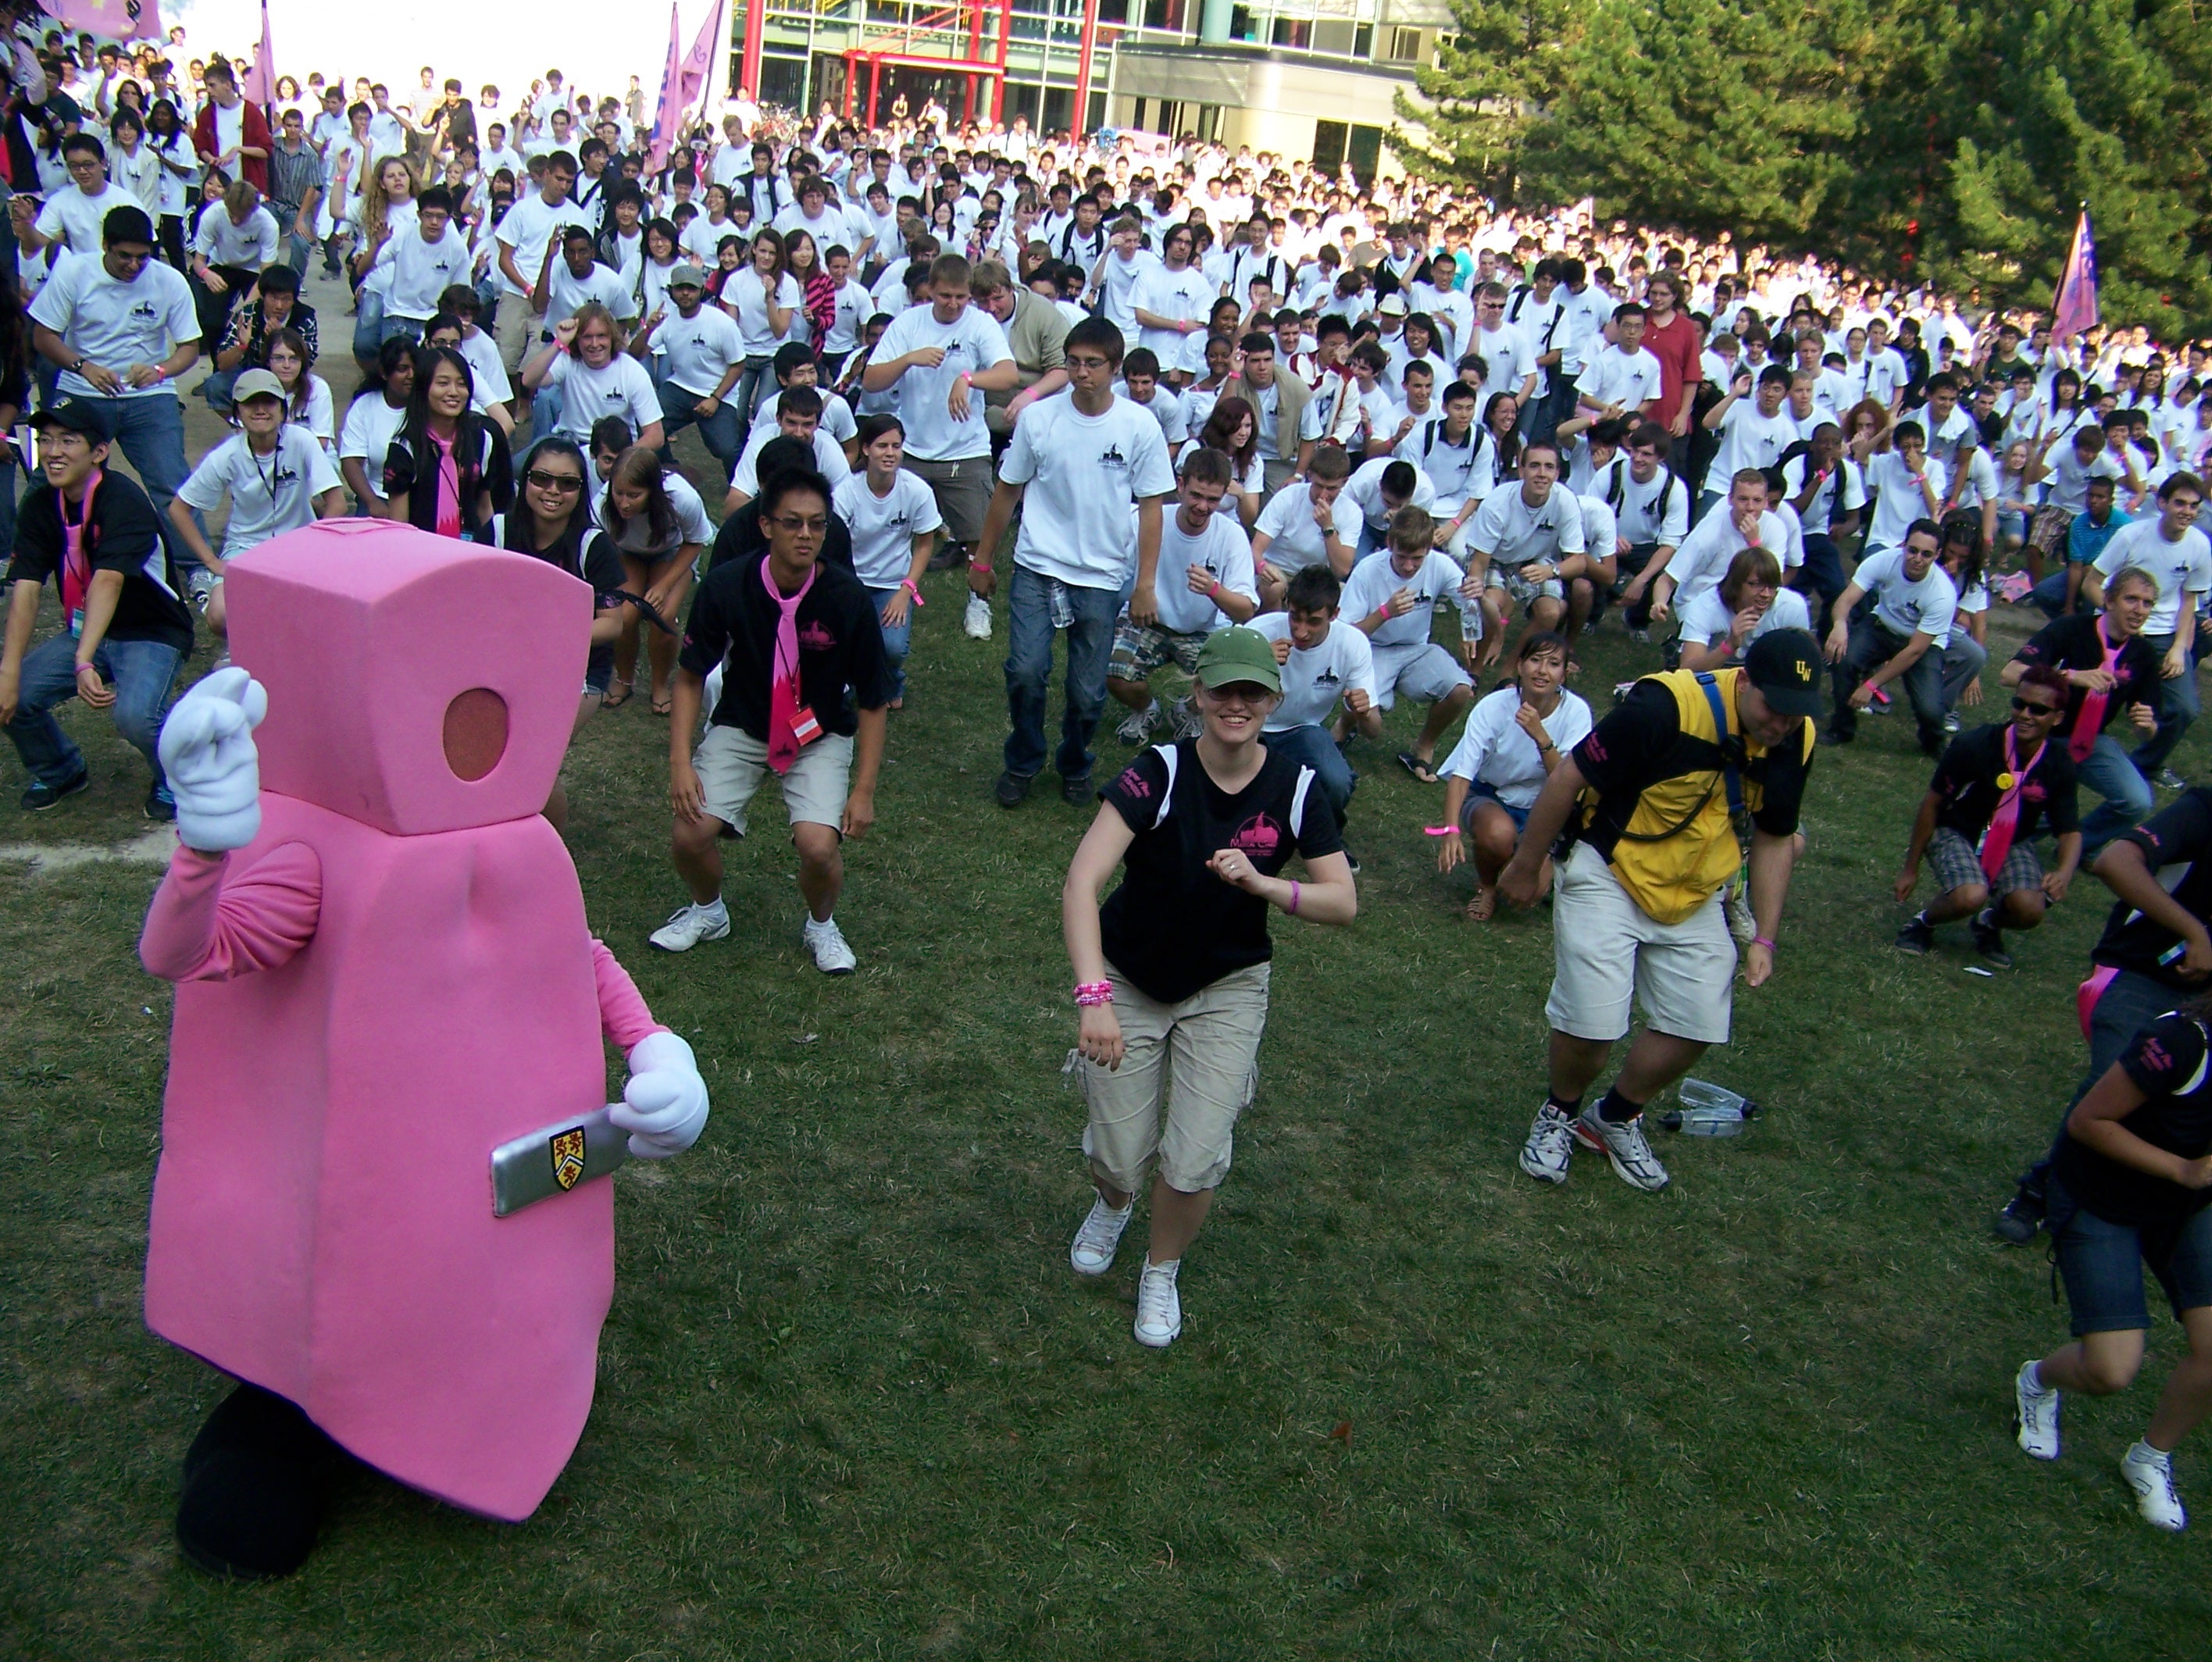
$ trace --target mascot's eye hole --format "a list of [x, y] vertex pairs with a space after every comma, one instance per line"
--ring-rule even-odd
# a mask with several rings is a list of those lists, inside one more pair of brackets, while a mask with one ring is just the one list
[[478, 780], [492, 772], [503, 755], [508, 737], [508, 710], [504, 700], [491, 689], [480, 688], [461, 692], [447, 705], [443, 721], [443, 749], [453, 774], [464, 781]]

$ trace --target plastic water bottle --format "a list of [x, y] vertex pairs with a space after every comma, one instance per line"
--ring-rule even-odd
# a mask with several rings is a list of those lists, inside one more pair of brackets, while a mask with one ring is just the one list
[[1728, 1137], [1740, 1135], [1747, 1120], [1759, 1114], [1758, 1104], [1722, 1086], [1694, 1078], [1684, 1078], [1678, 1089], [1681, 1106], [1662, 1118], [1665, 1127], [1696, 1136]]

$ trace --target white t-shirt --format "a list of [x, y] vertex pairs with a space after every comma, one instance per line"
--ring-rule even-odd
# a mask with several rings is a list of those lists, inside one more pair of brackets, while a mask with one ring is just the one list
[[2108, 448], [2100, 447], [2086, 467], [2081, 464], [2070, 438], [2055, 440], [2047, 452], [2047, 465], [2051, 469], [2046, 504], [2075, 515], [2086, 512], [2087, 485], [2092, 477], [2112, 480], [2117, 488], [2124, 482], [2124, 470]]
[[279, 429], [277, 446], [267, 457], [252, 454], [244, 433], [232, 434], [205, 457], [177, 492], [178, 499], [204, 513], [218, 508], [228, 494], [231, 506], [220, 555], [226, 560], [283, 533], [315, 522], [315, 498], [342, 484], [336, 468], [316, 440], [305, 428], [288, 424]]
[[[1577, 379], [1577, 397], [1582, 403], [1601, 408], [1619, 403], [1632, 412], [1662, 396], [1663, 371], [1657, 357], [1647, 349], [1639, 347], [1632, 355], [1616, 344], [1607, 343]], [[1497, 382], [1496, 366], [1492, 364], [1492, 382]]]
[[895, 589], [908, 574], [913, 562], [913, 537], [939, 529], [944, 525], [932, 490], [920, 476], [902, 470], [895, 476], [890, 491], [879, 498], [872, 488], [865, 473], [853, 474], [836, 488], [832, 506], [850, 532], [854, 570], [864, 585], [874, 590]]
[[1765, 470], [1772, 466], [1785, 449], [1797, 440], [1797, 427], [1785, 403], [1771, 416], [1760, 413], [1753, 396], [1740, 398], [1729, 409], [1720, 429], [1720, 445], [1705, 476], [1707, 491], [1725, 494], [1735, 473], [1746, 469]]
[[[1748, 545], [1747, 539], [1737, 530], [1729, 505], [1724, 501], [1706, 513], [1680, 544], [1664, 574], [1674, 580], [1674, 589], [1670, 604], [1677, 612], [1692, 599], [1719, 585], [1737, 553]], [[1789, 540], [1788, 527], [1778, 514], [1764, 511], [1759, 517], [1759, 544], [1774, 555], [1778, 563], [1785, 561]]]
[[562, 410], [556, 431], [586, 447], [593, 424], [609, 416], [620, 416], [629, 427], [633, 441], [646, 428], [662, 420], [658, 395], [644, 367], [626, 353], [617, 353], [605, 366], [594, 370], [565, 348], [556, 351], [544, 384], [562, 389]]
[[2094, 565], [2102, 580], [2107, 580], [2130, 564], [2148, 571], [2158, 581], [2158, 597], [2142, 630], [2145, 634], [2165, 635], [2175, 632], [2182, 594], [2202, 595], [2212, 590], [2212, 542], [2202, 529], [2191, 525], [2178, 542], [2166, 542], [2160, 534], [2160, 520], [2154, 515], [2130, 522], [2113, 533]]
[[1085, 416], [1075, 408], [1072, 394], [1062, 392], [1029, 408], [1018, 422], [998, 475], [1002, 482], [1025, 486], [1016, 563], [1074, 586], [1118, 589], [1134, 569], [1137, 522], [1131, 506], [1145, 498], [1166, 496], [1175, 489], [1175, 476], [1157, 420], [1127, 398], [1115, 397], [1103, 415]]
[[[817, 425], [813, 439], [816, 467], [834, 489], [851, 476], [852, 470], [838, 442], [823, 428]], [[730, 489], [739, 496], [749, 499], [757, 494], [759, 485], [757, 470], [761, 445], [750, 442], [733, 471]]]
[[1931, 561], [1926, 575], [1917, 583], [1908, 582], [1905, 572], [1905, 555], [1902, 548], [1890, 548], [1861, 561], [1852, 582], [1875, 598], [1874, 616], [1897, 634], [1906, 636], [1923, 632], [1937, 642], [1947, 641], [1957, 607], [1957, 590], [1939, 561]]
[[[1346, 482], [1339, 498], [1340, 504], [1348, 500], [1355, 505], [1369, 530], [1379, 537], [1386, 531], [1391, 510], [1386, 506], [1382, 488], [1382, 474], [1399, 459], [1395, 457], [1376, 457], [1359, 465]], [[1413, 492], [1405, 505], [1431, 510], [1437, 500], [1435, 488], [1425, 470], [1415, 467]]]
[[[1158, 257], [1139, 247], [1130, 259], [1124, 260], [1117, 252], [1109, 252], [1099, 265], [1103, 316], [1122, 331], [1127, 344], [1138, 344], [1139, 333], [1134, 315], [1134, 298], [1139, 286], [1150, 271], [1163, 265]], [[1170, 367], [1164, 361], [1163, 368]]]
[[1453, 517], [1475, 489], [1477, 463], [1481, 454], [1481, 429], [1471, 424], [1462, 442], [1455, 446], [1446, 434], [1444, 416], [1440, 412], [1423, 418], [1393, 452], [1394, 458], [1412, 463], [1421, 473], [1432, 491], [1433, 512], [1444, 518]]
[[[1253, 529], [1255, 537], [1266, 536], [1271, 540], [1263, 557], [1268, 566], [1288, 573], [1325, 561], [1327, 555], [1326, 540], [1313, 515], [1310, 482], [1285, 486], [1263, 506]], [[1357, 505], [1340, 489], [1330, 512], [1337, 537], [1348, 549], [1358, 547], [1362, 517]]]
[[[841, 394], [817, 387], [823, 405], [817, 419], [817, 428], [842, 447], [857, 438], [857, 422], [850, 405]], [[781, 422], [778, 412], [781, 392], [772, 396], [764, 395], [756, 409], [748, 444], [759, 444], [775, 435]]]
[[[1826, 535], [1835, 516], [1863, 510], [1867, 500], [1859, 466], [1848, 456], [1839, 455], [1824, 482], [1820, 485], [1800, 514], [1801, 525], [1810, 527], [1815, 535]], [[1800, 455], [1784, 464], [1784, 481], [1790, 500], [1794, 501], [1805, 488], [1808, 457]], [[1842, 494], [1839, 504], [1836, 497], [1839, 488]]]
[[1538, 373], [1534, 347], [1518, 328], [1505, 325], [1494, 331], [1486, 331], [1478, 324], [1462, 351], [1481, 355], [1488, 369], [1488, 386], [1519, 396], [1526, 377]]
[[[570, 202], [548, 205], [539, 192], [534, 191], [516, 200], [501, 221], [495, 235], [499, 245], [512, 252], [514, 264], [528, 285], [536, 283], [544, 265], [548, 246], [572, 224], [594, 230], [590, 215]], [[501, 274], [501, 293], [527, 298], [528, 288], [517, 287]], [[553, 263], [558, 266], [561, 259], [556, 251]]]
[[[1901, 454], [1893, 451], [1873, 455], [1865, 464], [1865, 489], [1876, 496], [1874, 512], [1867, 531], [1866, 546], [1870, 549], [1899, 549], [1914, 520], [1932, 517], [1926, 500]], [[1923, 458], [1922, 471], [1940, 503], [1947, 480], [1942, 465], [1931, 458]]]
[[702, 399], [714, 392], [731, 367], [741, 364], [745, 355], [738, 325], [720, 306], [702, 303], [695, 315], [688, 319], [672, 310], [653, 331], [653, 347], [665, 360], [664, 376], [668, 383]]
[[[29, 310], [32, 319], [60, 335], [71, 351], [120, 375], [135, 364], [161, 364], [183, 343], [198, 339], [201, 331], [191, 291], [184, 276], [167, 264], [149, 261], [131, 282], [110, 277], [101, 258], [63, 258], [40, 288]], [[104, 397], [81, 376], [64, 369], [58, 379], [58, 390], [66, 396]], [[114, 397], [176, 396], [174, 384], [167, 380], [137, 389], [125, 382]]]
[[[1370, 643], [1364, 633], [1340, 616], [1333, 622], [1325, 638], [1310, 649], [1301, 650], [1294, 645], [1288, 659], [1281, 667], [1282, 698], [1265, 724], [1264, 731], [1282, 732], [1325, 721], [1343, 694], [1357, 688], [1373, 700], [1376, 695]], [[1270, 640], [1291, 640], [1289, 613], [1277, 610], [1255, 617], [1249, 626]]]
[[480, 414], [488, 411], [491, 404], [507, 402], [513, 394], [496, 341], [490, 333], [480, 328], [463, 336], [456, 349], [470, 366], [472, 379], [471, 407]]
[[135, 194], [109, 182], [95, 195], [88, 195], [74, 184], [46, 198], [36, 218], [35, 227], [40, 236], [65, 242], [71, 252], [99, 258], [103, 250], [103, 227], [106, 215], [117, 208], [145, 206]]
[[[918, 306], [898, 314], [886, 329], [871, 360], [882, 365], [924, 348], [939, 348], [945, 355], [937, 367], [908, 366], [894, 385], [900, 396], [899, 414], [907, 431], [906, 453], [915, 460], [945, 462], [984, 457], [990, 453], [990, 434], [983, 418], [984, 395], [970, 385], [966, 392], [967, 420], [954, 421], [947, 403], [957, 377], [1013, 361], [1003, 330], [994, 318], [971, 304], [948, 324], [937, 321], [933, 306]], [[1016, 432], [1035, 414], [1057, 400], [1048, 400], [1025, 411]], [[1146, 416], [1155, 440], [1159, 436], [1158, 424]]]
[[[1480, 699], [1469, 713], [1461, 738], [1438, 772], [1439, 778], [1456, 777], [1488, 786], [1505, 804], [1524, 810], [1534, 806], [1547, 777], [1538, 747], [1517, 721], [1522, 699], [1518, 687], [1506, 685]], [[1594, 722], [1589, 705], [1577, 694], [1562, 689], [1557, 707], [1540, 724], [1553, 746], [1564, 755], [1590, 733]]]
[[371, 488], [380, 491], [386, 452], [392, 441], [404, 423], [406, 406], [390, 406], [381, 393], [372, 391], [356, 397], [350, 405], [340, 433], [339, 458], [360, 459]]
[[1434, 607], [1438, 601], [1449, 599], [1458, 607], [1464, 620], [1471, 608], [1459, 591], [1465, 576], [1456, 562], [1440, 551], [1430, 550], [1411, 577], [1400, 574], [1387, 548], [1359, 560], [1342, 587], [1341, 616], [1357, 624], [1375, 615], [1399, 590], [1412, 590], [1415, 605], [1368, 632], [1371, 646], [1377, 648], [1419, 645], [1429, 640], [1432, 629]]
[[1156, 383], [1151, 400], [1139, 403], [1129, 396], [1123, 386], [1118, 385], [1115, 388], [1117, 397], [1127, 398], [1152, 416], [1159, 424], [1164, 439], [1171, 448], [1185, 442], [1192, 436], [1188, 429], [1187, 414], [1182, 398], [1163, 383]]
[[[1640, 482], [1635, 477], [1631, 459], [1619, 455], [1592, 480], [1591, 492], [1605, 500], [1614, 511], [1617, 538], [1626, 540], [1632, 548], [1645, 545], [1678, 548], [1688, 531], [1688, 488], [1662, 463], [1649, 481]], [[1601, 555], [1607, 551], [1593, 548], [1585, 551]]]
[[689, 545], [711, 543], [715, 533], [697, 492], [680, 472], [670, 469], [663, 473], [663, 486], [674, 514], [674, 528], [669, 539], [655, 543], [649, 515], [641, 513], [627, 519], [618, 537], [613, 530], [610, 494], [603, 489], [598, 495], [593, 513], [599, 526], [619, 552], [649, 560], [665, 557]]
[[[1188, 264], [1177, 271], [1158, 261], [1142, 272], [1136, 281], [1131, 305], [1161, 317], [1204, 322], [1218, 288], [1198, 269]], [[1139, 325], [1137, 343], [1154, 352], [1164, 372], [1203, 373], [1205, 329], [1185, 332]]]
[[[1735, 622], [1717, 586], [1701, 592], [1680, 610], [1681, 640], [1710, 646], [1726, 638]], [[1745, 645], [1778, 628], [1811, 631], [1810, 614], [1803, 597], [1792, 589], [1778, 589], [1768, 610], [1761, 616]], [[1727, 661], [1741, 662], [1740, 651]]]
[[735, 236], [745, 241], [745, 234], [732, 218], [726, 217], [715, 221], [702, 211], [679, 234], [679, 248], [710, 273], [718, 263], [720, 241], [726, 237]]
[[446, 288], [467, 280], [471, 260], [461, 234], [448, 227], [438, 242], [428, 242], [422, 236], [418, 221], [388, 238], [379, 251], [374, 269], [389, 272], [389, 284], [385, 292], [386, 314], [418, 323], [426, 322], [438, 313], [440, 298]]
[[1182, 530], [1179, 510], [1164, 504], [1162, 534], [1153, 592], [1161, 628], [1182, 634], [1209, 634], [1231, 621], [1210, 597], [1189, 590], [1187, 574], [1194, 567], [1211, 573], [1226, 591], [1243, 596], [1256, 605], [1259, 595], [1249, 543], [1236, 523], [1216, 513], [1208, 515], [1205, 531], [1194, 537]]
[[1488, 555], [1496, 568], [1514, 568], [1533, 561], [1554, 560], [1562, 555], [1584, 553], [1583, 525], [1578, 500], [1563, 486], [1555, 484], [1541, 505], [1533, 507], [1525, 501], [1522, 486], [1511, 483], [1489, 493], [1470, 523], [1468, 543], [1472, 553]]
[[849, 277], [836, 294], [832, 322], [820, 346], [823, 354], [834, 355], [848, 354], [860, 349], [862, 331], [868, 318], [873, 315], [872, 297], [866, 288]]

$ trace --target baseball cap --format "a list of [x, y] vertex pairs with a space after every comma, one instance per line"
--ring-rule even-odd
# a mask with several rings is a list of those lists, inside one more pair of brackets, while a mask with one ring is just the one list
[[85, 400], [70, 398], [29, 416], [26, 424], [33, 431], [41, 432], [54, 428], [76, 432], [94, 443], [111, 442], [114, 434], [105, 414], [99, 407]]
[[1778, 629], [1757, 638], [1746, 653], [1743, 668], [1752, 682], [1778, 714], [1820, 720], [1822, 712], [1820, 682], [1821, 670], [1820, 654], [1811, 634], [1801, 629]]
[[283, 385], [272, 372], [265, 368], [252, 368], [242, 373], [234, 385], [232, 394], [234, 402], [241, 403], [250, 397], [259, 396], [273, 397], [283, 403], [286, 397]]
[[667, 281], [666, 287], [686, 285], [704, 288], [706, 282], [705, 273], [701, 266], [695, 263], [684, 263], [673, 266]]
[[1201, 684], [1212, 688], [1238, 683], [1258, 684], [1272, 694], [1281, 692], [1280, 673], [1271, 641], [1254, 629], [1232, 625], [1212, 633], [1200, 647], [1196, 664], [1195, 678]]

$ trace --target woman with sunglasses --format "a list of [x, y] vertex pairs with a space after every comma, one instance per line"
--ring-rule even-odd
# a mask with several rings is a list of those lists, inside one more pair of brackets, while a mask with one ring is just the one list
[[[1134, 1337], [1152, 1349], [1170, 1345], [1183, 1325], [1176, 1277], [1231, 1162], [1233, 1126], [1256, 1085], [1256, 1058], [1268, 1008], [1271, 907], [1310, 922], [1350, 924], [1358, 896], [1334, 815], [1312, 770], [1261, 743], [1263, 725], [1281, 699], [1281, 677], [1272, 641], [1249, 628], [1218, 629], [1200, 648], [1192, 698], [1205, 725], [1200, 737], [1144, 749], [1111, 786], [1072, 864], [1062, 896], [1064, 933], [1074, 975], [1094, 1201], [1069, 1250], [1075, 1272], [1095, 1277], [1109, 1271], [1140, 1187], [1152, 1177], [1150, 1244], [1138, 1287]], [[1279, 876], [1295, 852], [1305, 864], [1301, 881]], [[1120, 866], [1123, 882], [1102, 907], [1097, 896]]]
[[[610, 599], [624, 587], [623, 567], [610, 540], [591, 524], [584, 499], [587, 470], [583, 453], [572, 441], [555, 434], [537, 442], [523, 461], [522, 488], [512, 511], [491, 519], [489, 540], [495, 546], [543, 560], [589, 584], [597, 597], [586, 670], [573, 734], [602, 704], [612, 676], [616, 639], [623, 624], [627, 604]], [[564, 786], [557, 781], [543, 812], [556, 830], [565, 829], [568, 804]]]

